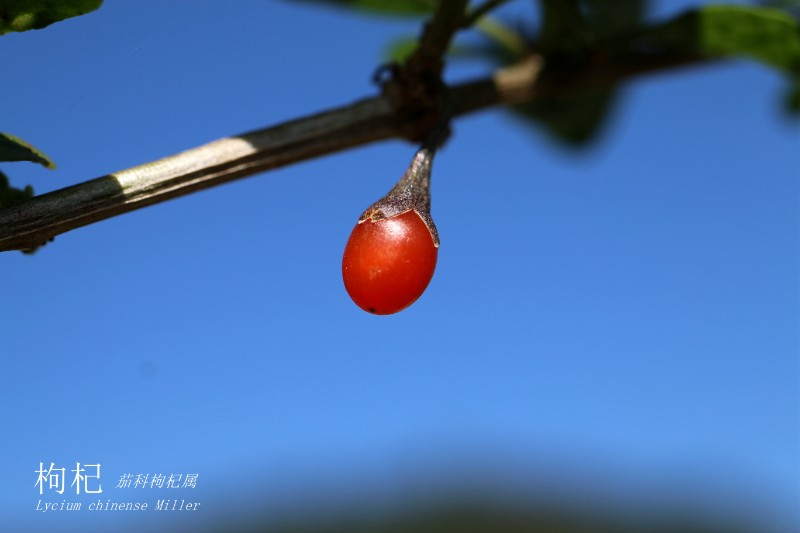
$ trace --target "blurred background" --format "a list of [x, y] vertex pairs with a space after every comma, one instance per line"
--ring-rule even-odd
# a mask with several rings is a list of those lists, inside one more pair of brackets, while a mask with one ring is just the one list
[[[361, 211], [385, 193], [402, 174], [416, 147], [400, 140], [375, 144], [277, 170], [111, 219], [58, 237], [35, 254], [2, 253], [2, 448], [8, 470], [0, 482], [0, 520], [9, 531], [207, 530], [212, 531], [591, 531], [796, 531], [800, 526], [800, 199], [798, 126], [781, 108], [785, 79], [758, 64], [740, 60], [653, 75], [625, 85], [598, 140], [588, 148], [572, 149], [500, 108], [461, 118], [433, 167], [433, 213], [442, 241], [436, 275], [423, 297], [407, 311], [384, 317], [368, 315], [352, 304], [340, 281], [342, 248]], [[13, 184], [47, 192], [232, 135], [339, 106], [377, 92], [370, 79], [392, 41], [419, 34], [420, 19], [372, 17], [300, 2], [145, 2], [107, 2], [99, 11], [37, 31], [2, 36], [2, 129], [35, 144], [58, 164], [53, 172], [25, 162], [1, 165]], [[102, 464], [102, 502], [149, 502], [169, 498], [202, 503], [198, 511], [38, 512], [37, 502], [95, 502], [98, 496], [36, 488], [38, 465]], [[116, 488], [123, 474], [198, 474], [196, 488]], [[447, 65], [450, 82], [488, 74], [490, 65], [464, 57]], [[497, 15], [512, 24], [536, 24], [533, 2], [512, 2]], [[698, 2], [652, 2], [650, 17], [671, 16]]]

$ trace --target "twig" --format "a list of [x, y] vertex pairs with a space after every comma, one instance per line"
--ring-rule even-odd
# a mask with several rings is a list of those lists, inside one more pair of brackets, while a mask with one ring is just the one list
[[417, 47], [408, 60], [405, 67], [407, 78], [425, 81], [432, 78], [438, 79], [443, 67], [443, 58], [455, 33], [462, 28], [468, 0], [441, 0], [433, 14], [431, 20], [425, 24]]
[[[179, 154], [42, 195], [0, 210], [0, 251], [27, 249], [40, 245], [58, 234], [143, 207], [275, 168], [379, 140], [408, 137], [409, 125], [403, 123], [389, 96], [382, 95], [322, 113], [242, 135], [221, 139]], [[568, 79], [540, 78], [543, 61], [536, 55], [512, 67], [499, 70], [493, 77], [450, 87], [453, 117], [498, 105], [509, 105], [529, 102], [555, 94], [563, 94], [601, 86], [609, 86], [636, 75], [699, 62], [698, 57], [665, 55], [613, 65], [599, 64]]]

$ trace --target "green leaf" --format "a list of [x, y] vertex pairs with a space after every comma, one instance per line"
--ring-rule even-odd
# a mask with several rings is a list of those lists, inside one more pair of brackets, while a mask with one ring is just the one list
[[[605, 49], [617, 38], [641, 24], [646, 4], [645, 0], [540, 0], [544, 20], [539, 41], [549, 59], [553, 60], [548, 75], [558, 76], [586, 68], [596, 50]], [[552, 137], [568, 146], [576, 148], [586, 146], [595, 139], [605, 123], [610, 108], [615, 99], [615, 89], [611, 87], [546, 98], [532, 103], [514, 107], [513, 111], [519, 116], [545, 129]]]
[[583, 17], [578, 0], [540, 0], [540, 6], [542, 21], [541, 29], [539, 35], [539, 47], [551, 53], [557, 50], [561, 53], [574, 54], [586, 49], [589, 45], [591, 39], [591, 35]]
[[778, 9], [763, 7], [737, 6], [708, 6], [685, 14], [661, 26], [647, 36], [657, 45], [678, 51], [714, 57], [731, 57], [740, 56], [749, 57], [781, 70], [792, 73], [800, 73], [800, 25], [790, 14]]
[[19, 32], [43, 28], [58, 21], [77, 16], [96, 10], [102, 4], [102, 0], [1, 0], [0, 5], [0, 35], [11, 32]]
[[312, 3], [316, 4], [350, 8], [378, 14], [391, 15], [411, 15], [416, 16], [429, 14], [434, 10], [437, 4], [437, 0], [301, 0], [307, 3]]
[[800, 67], [800, 29], [796, 20], [786, 13], [777, 9], [736, 6], [710, 6], [700, 11], [701, 37], [700, 46], [704, 52], [719, 55], [745, 55], [784, 70], [797, 72]]
[[614, 91], [606, 89], [579, 93], [566, 96], [557, 96], [513, 107], [513, 111], [529, 122], [534, 122], [544, 127], [547, 132], [557, 140], [568, 146], [578, 148], [586, 145], [594, 139], [604, 124], [610, 107], [614, 100]]
[[12, 162], [19, 161], [28, 161], [38, 163], [50, 169], [54, 169], [55, 165], [47, 156], [26, 142], [14, 136], [4, 133], [0, 133], [0, 161]]

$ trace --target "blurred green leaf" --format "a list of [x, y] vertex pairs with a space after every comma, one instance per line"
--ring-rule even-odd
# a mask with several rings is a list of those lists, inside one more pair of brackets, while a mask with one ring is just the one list
[[[540, 0], [544, 19], [540, 39], [540, 45], [559, 71], [567, 73], [572, 70], [584, 68], [596, 48], [606, 46], [619, 35], [639, 26], [645, 14], [646, 2], [642, 0]], [[542, 127], [554, 138], [571, 147], [584, 147], [595, 139], [602, 128], [615, 98], [614, 88], [585, 91], [563, 96], [556, 96], [512, 108], [519, 116]], [[560, 75], [550, 70], [551, 75]]]
[[50, 169], [54, 169], [55, 165], [47, 156], [28, 143], [14, 136], [4, 133], [0, 133], [0, 161], [12, 162], [19, 161], [28, 161], [38, 163]]
[[557, 96], [514, 107], [513, 111], [523, 118], [545, 128], [547, 132], [557, 140], [571, 147], [582, 147], [594, 139], [604, 124], [611, 104], [614, 100], [614, 90], [598, 90], [585, 92], [564, 96]]
[[800, 67], [800, 28], [796, 20], [786, 13], [776, 9], [739, 6], [710, 6], [699, 11], [701, 30], [701, 50], [707, 53], [719, 55], [746, 55], [781, 69], [797, 72]]
[[25, 141], [19, 138], [9, 134], [0, 132], [0, 161], [7, 162], [29, 161], [40, 164], [45, 167], [51, 169], [55, 169], [55, 164], [43, 153]]
[[350, 8], [379, 14], [392, 15], [423, 15], [431, 13], [435, 8], [437, 4], [437, 0], [301, 0], [308, 3]]
[[749, 533], [766, 530], [730, 517], [712, 515], [700, 517], [680, 508], [666, 507], [669, 511], [641, 512], [635, 516], [626, 515], [609, 506], [590, 508], [576, 504], [569, 505], [532, 501], [517, 493], [514, 500], [503, 502], [498, 497], [486, 496], [482, 498], [429, 498], [422, 504], [404, 506], [393, 512], [386, 512], [361, 501], [362, 507], [353, 504], [337, 509], [336, 514], [328, 514], [309, 508], [296, 515], [287, 515], [280, 517], [251, 518], [249, 523], [210, 522], [198, 532], [219, 533], [488, 533]]
[[550, 52], [557, 50], [562, 54], [572, 54], [584, 50], [588, 47], [591, 40], [590, 32], [585, 20], [578, 0], [539, 0], [542, 22], [538, 40], [538, 48]]
[[96, 10], [102, 4], [102, 0], [1, 0], [0, 5], [0, 35], [11, 32], [19, 32], [43, 28], [58, 21], [77, 16]]
[[747, 56], [784, 71], [796, 73], [800, 72], [800, 25], [790, 14], [778, 9], [763, 7], [737, 6], [709, 6], [686, 13], [646, 34], [651, 44], [677, 51], [715, 57]]
[[796, 18], [800, 18], [800, 0], [759, 0], [758, 3], [764, 6], [783, 10]]

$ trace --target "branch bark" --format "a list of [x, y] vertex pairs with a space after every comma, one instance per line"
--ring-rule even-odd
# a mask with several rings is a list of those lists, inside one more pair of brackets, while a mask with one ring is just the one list
[[407, 62], [405, 69], [408, 77], [419, 80], [431, 76], [438, 78], [441, 73], [444, 63], [443, 58], [456, 31], [462, 27], [465, 19], [468, 0], [443, 0], [438, 3], [430, 21], [424, 25], [422, 34], [417, 47]]
[[[393, 99], [384, 94], [335, 109], [268, 128], [218, 140], [176, 155], [38, 196], [20, 204], [0, 209], [0, 251], [31, 249], [62, 233], [143, 207], [271, 169], [372, 142], [393, 138], [409, 138], [413, 127], [406, 123], [411, 117], [399, 112]], [[664, 55], [618, 65], [597, 65], [569, 78], [549, 79], [542, 75], [543, 59], [535, 55], [514, 66], [500, 70], [491, 78], [456, 85], [450, 88], [454, 117], [493, 106], [524, 103], [554, 94], [612, 85], [636, 75], [697, 62], [697, 57]]]

